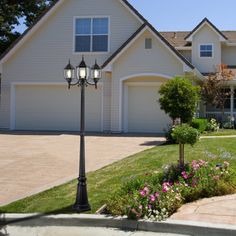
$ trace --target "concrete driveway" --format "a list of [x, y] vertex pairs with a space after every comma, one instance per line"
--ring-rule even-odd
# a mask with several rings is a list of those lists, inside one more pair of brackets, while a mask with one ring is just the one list
[[[79, 134], [62, 134], [54, 133], [50, 134], [38, 133], [0, 133], [0, 206], [5, 205], [9, 203], [61, 184], [78, 177], [79, 138]], [[86, 168], [87, 172], [93, 171], [119, 160], [148, 148], [155, 146], [164, 141], [164, 138], [143, 136], [145, 137], [138, 136], [134, 137], [128, 136], [111, 136], [107, 135], [101, 136], [90, 136], [86, 136]]]

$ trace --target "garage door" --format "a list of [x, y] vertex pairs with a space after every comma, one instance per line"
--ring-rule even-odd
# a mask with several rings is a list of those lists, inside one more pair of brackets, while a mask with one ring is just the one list
[[[17, 85], [15, 89], [15, 129], [20, 130], [55, 130], [78, 131], [80, 128], [80, 88], [76, 87], [70, 90], [69, 91], [65, 85], [26, 85]], [[85, 114], [86, 126], [85, 125], [87, 131], [101, 131], [102, 127], [101, 113], [102, 111], [102, 90], [100, 86], [96, 91], [93, 87], [87, 87], [85, 91], [86, 95], [85, 104], [86, 110]]]
[[159, 87], [143, 86], [129, 86], [128, 89], [128, 132], [136, 132], [159, 133], [163, 133], [164, 131], [171, 122], [170, 118], [160, 109], [160, 106], [158, 101], [159, 97], [158, 92]]

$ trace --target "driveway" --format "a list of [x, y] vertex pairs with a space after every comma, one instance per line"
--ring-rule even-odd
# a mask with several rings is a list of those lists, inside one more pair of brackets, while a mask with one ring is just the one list
[[[17, 133], [0, 133], [0, 206], [5, 205], [9, 203], [61, 184], [78, 177], [79, 138], [79, 134], [62, 134], [54, 133], [50, 134], [40, 133]], [[157, 145], [164, 141], [164, 138], [146, 136], [140, 137], [114, 135], [94, 136], [91, 135], [86, 137], [86, 168], [87, 172], [93, 171], [138, 152]]]

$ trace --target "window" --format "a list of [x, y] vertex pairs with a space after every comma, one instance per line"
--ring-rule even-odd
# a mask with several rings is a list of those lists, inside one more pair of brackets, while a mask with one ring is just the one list
[[213, 55], [213, 47], [210, 43], [209, 45], [200, 45], [200, 57], [212, 57]]
[[146, 38], [145, 41], [145, 49], [152, 49], [152, 39], [150, 38]]
[[102, 17], [104, 18], [77, 18], [75, 24], [76, 29], [75, 30], [75, 52], [107, 52], [108, 50], [108, 41], [109, 33], [108, 28], [109, 22], [108, 18]]

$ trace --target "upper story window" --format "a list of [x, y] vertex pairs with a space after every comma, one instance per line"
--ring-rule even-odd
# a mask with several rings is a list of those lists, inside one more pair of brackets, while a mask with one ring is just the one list
[[207, 58], [211, 57], [209, 58], [213, 57], [213, 45], [211, 44], [203, 44], [205, 45], [200, 45], [200, 57], [209, 57]]
[[99, 17], [89, 18], [85, 17], [87, 18], [77, 18], [75, 24], [75, 52], [108, 52], [109, 36], [109, 19], [106, 17]]

